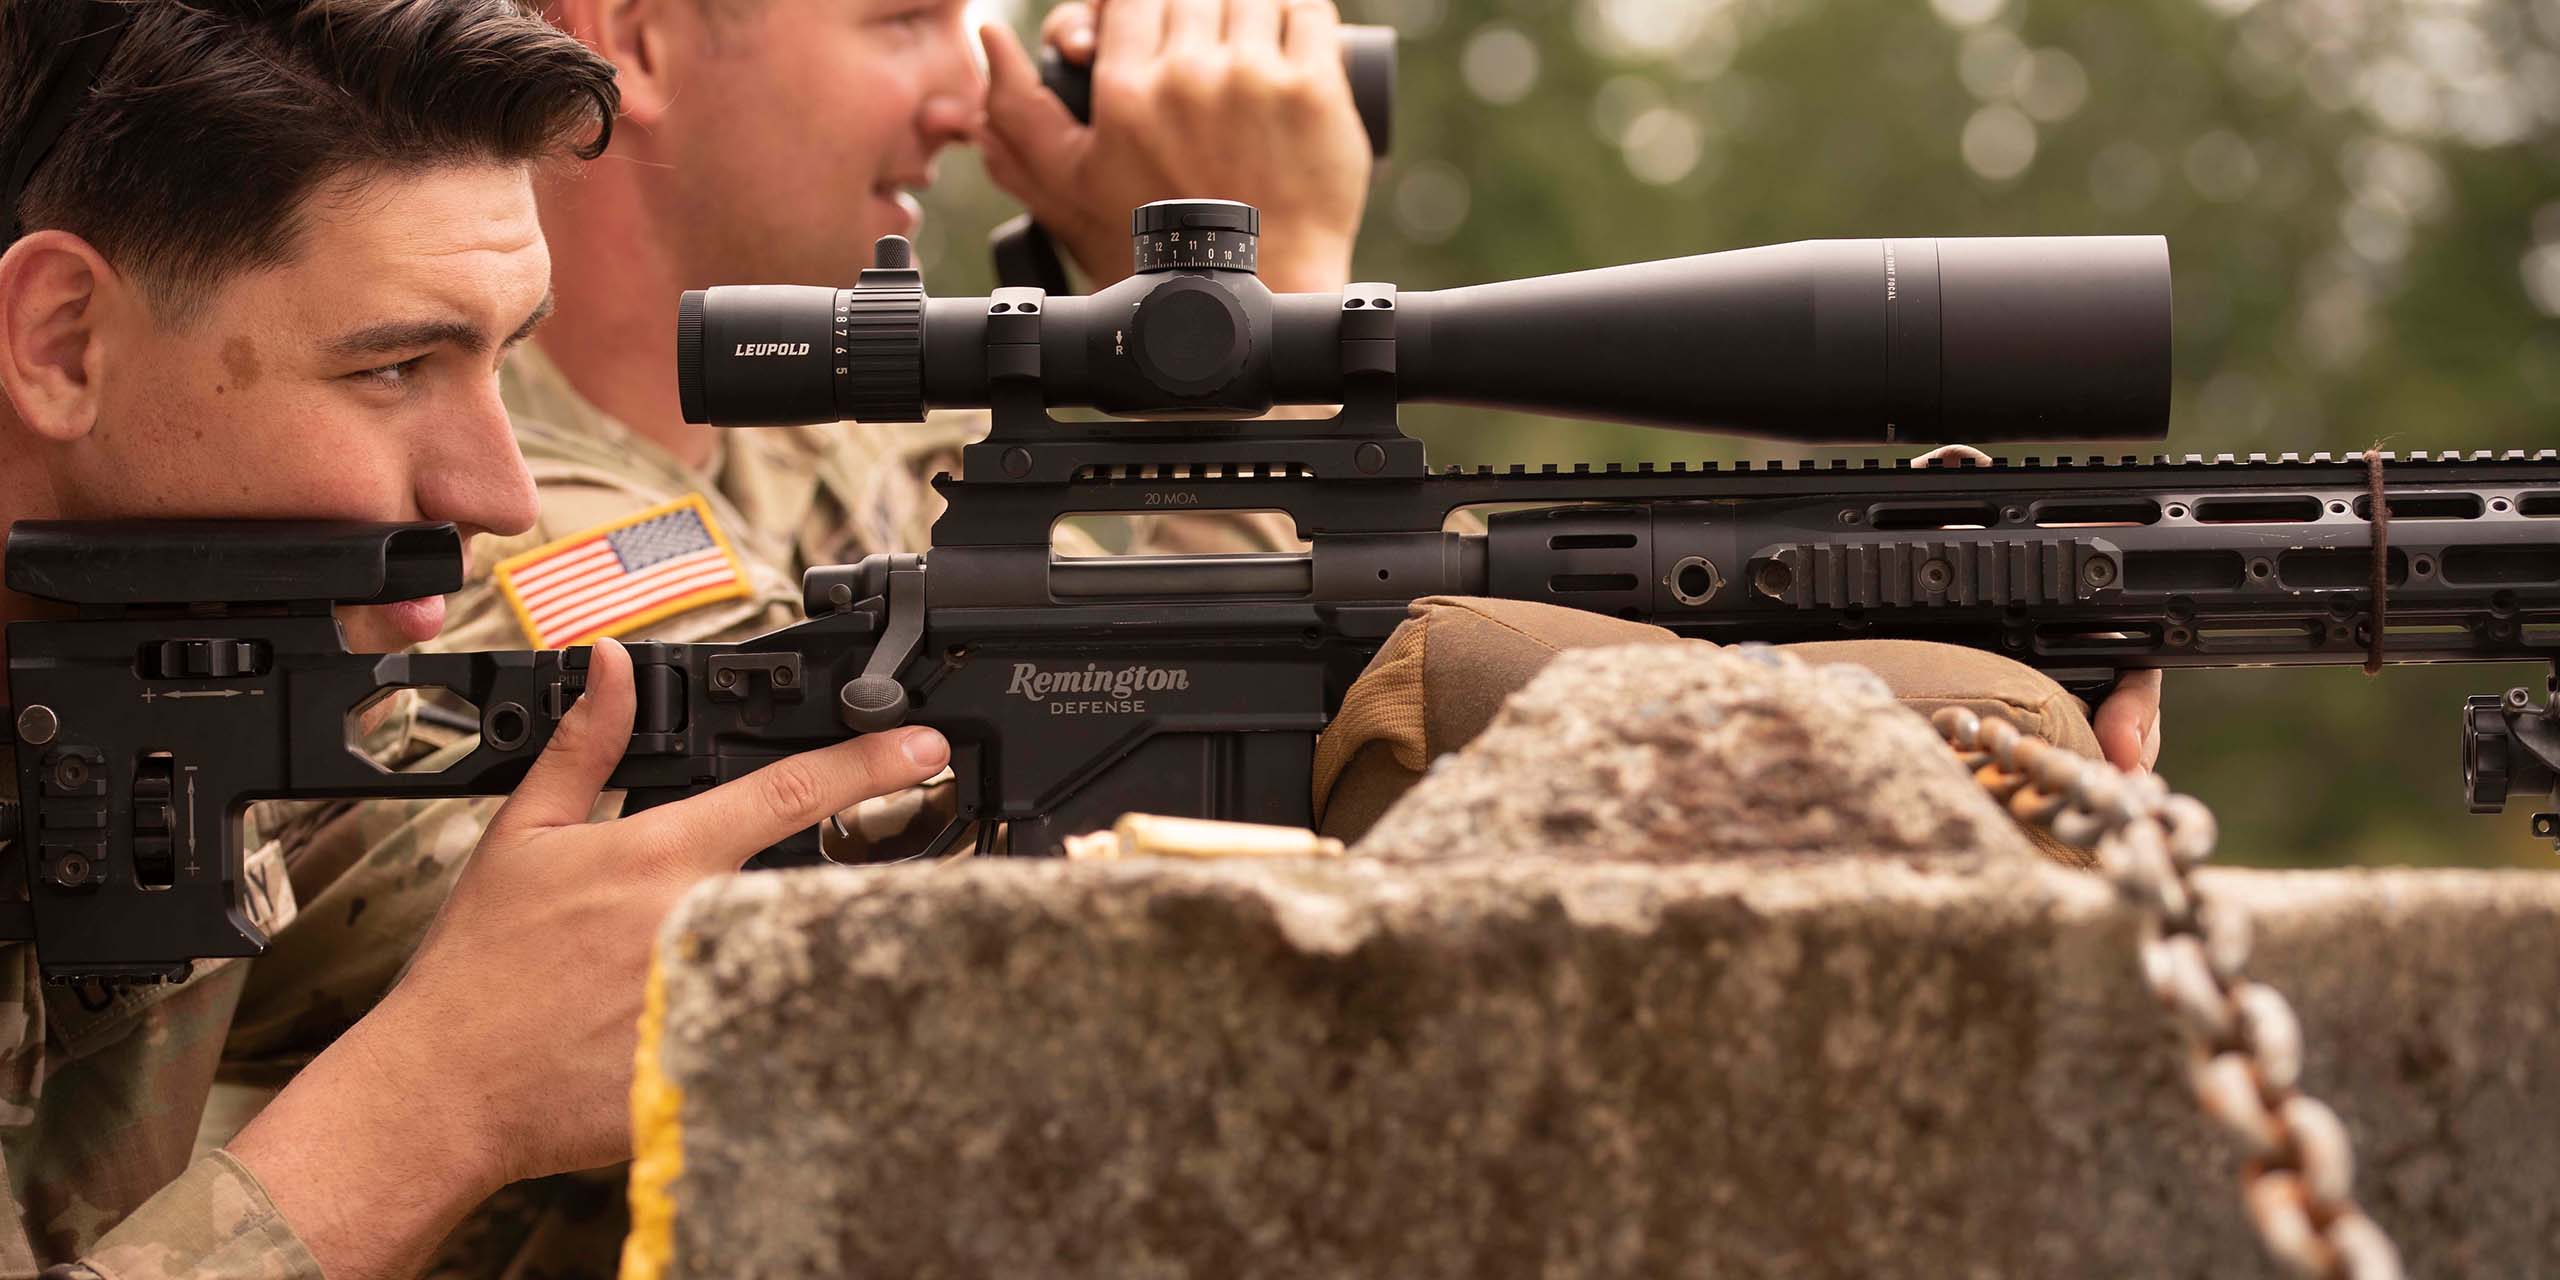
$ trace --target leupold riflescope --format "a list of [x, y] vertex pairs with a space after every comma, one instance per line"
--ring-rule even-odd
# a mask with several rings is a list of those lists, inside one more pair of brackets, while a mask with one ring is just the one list
[[2161, 438], [2170, 390], [2171, 291], [2166, 243], [2160, 236], [1814, 240], [1429, 292], [1359, 284], [1339, 293], [1274, 295], [1254, 275], [1258, 212], [1229, 200], [1150, 203], [1135, 212], [1135, 275], [1089, 297], [1005, 288], [986, 298], [928, 298], [903, 240], [888, 237], [854, 287], [729, 286], [684, 293], [679, 310], [679, 381], [686, 420], [727, 425], [916, 421], [929, 409], [990, 406], [1000, 393], [1133, 418], [1238, 419], [1281, 405], [1343, 403], [1347, 369], [1379, 377], [1366, 352], [1387, 351], [1395, 398], [1834, 443]]

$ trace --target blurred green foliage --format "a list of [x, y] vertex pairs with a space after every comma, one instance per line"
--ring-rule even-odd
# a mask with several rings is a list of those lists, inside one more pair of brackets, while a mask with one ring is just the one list
[[[1357, 272], [1421, 289], [1788, 240], [1842, 236], [2157, 233], [2169, 236], [2176, 273], [2176, 383], [2168, 444], [2102, 449], [2214, 453], [2560, 447], [2560, 79], [2560, 0], [1954, 0], [1883, 4], [1808, 0], [1343, 0], [1348, 18], [1397, 26], [1403, 38], [1395, 155], [1377, 177]], [[2462, 697], [2542, 681], [2533, 667], [2396, 667], [2377, 681], [2352, 670], [2183, 672], [2169, 681], [2163, 773], [2216, 807], [2231, 861], [2276, 865], [2363, 863], [2553, 866], [2517, 811], [2493, 820], [2463, 813], [2458, 756]], [[1440, 462], [1777, 457], [1800, 448], [1421, 407], [1408, 413]], [[972, 293], [986, 284], [985, 229], [1011, 212], [965, 157], [955, 157], [921, 244], [938, 293]]]

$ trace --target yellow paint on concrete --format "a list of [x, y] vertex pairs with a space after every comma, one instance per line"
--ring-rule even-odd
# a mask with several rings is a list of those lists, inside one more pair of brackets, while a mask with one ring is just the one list
[[640, 1020], [632, 1098], [635, 1152], [628, 1181], [632, 1229], [621, 1259], [620, 1280], [659, 1280], [671, 1268], [674, 1215], [673, 1187], [682, 1170], [681, 1089], [663, 1073], [659, 1050], [666, 1017], [663, 962], [653, 959]]

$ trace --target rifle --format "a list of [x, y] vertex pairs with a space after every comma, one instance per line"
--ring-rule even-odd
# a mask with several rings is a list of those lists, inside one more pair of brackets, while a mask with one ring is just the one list
[[[1307, 825], [1314, 737], [1415, 597], [1483, 594], [1613, 612], [1715, 642], [1903, 636], [2009, 654], [2086, 694], [2131, 668], [2560, 659], [2560, 454], [2075, 457], [1928, 468], [1872, 461], [1434, 469], [1396, 423], [1401, 400], [1437, 399], [1843, 441], [2161, 434], [2167, 406], [2166, 248], [2157, 238], [1813, 242], [1432, 293], [1361, 283], [1334, 295], [1271, 296], [1251, 276], [1250, 220], [1230, 205], [1142, 209], [1139, 275], [1092, 296], [928, 299], [894, 237], [852, 290], [759, 286], [687, 294], [680, 311], [681, 380], [688, 417], [733, 422], [919, 418], [928, 406], [992, 407], [989, 435], [965, 449], [928, 553], [881, 553], [804, 576], [807, 621], [736, 644], [632, 643], [639, 706], [630, 750], [611, 780], [632, 810], [666, 802], [850, 734], [921, 722], [951, 740], [957, 810], [931, 847], [1045, 853], [1130, 811]], [[0, 916], [0, 937], [34, 938], [47, 976], [140, 982], [182, 976], [193, 959], [257, 954], [265, 940], [239, 907], [242, 808], [258, 799], [487, 796], [512, 790], [584, 686], [587, 650], [350, 655], [328, 610], [456, 590], [462, 545], [452, 525], [19, 523], [8, 540], [8, 585], [78, 614], [9, 628], [26, 901]], [[1306, 553], [1069, 559], [1052, 552], [1052, 525], [1081, 512], [1285, 510], [1311, 547]], [[448, 688], [479, 710], [479, 746], [439, 774], [386, 773], [350, 749], [340, 726], [388, 689]], [[2560, 717], [2517, 690], [2468, 705], [2465, 774], [2475, 812], [2560, 779]], [[1251, 419], [1274, 402], [1340, 404], [1330, 419]], [[1444, 531], [1451, 511], [1496, 505], [1482, 535]], [[784, 863], [817, 857], [814, 832], [767, 854]], [[1100, 406], [1111, 420], [1059, 421], [1052, 407]]]

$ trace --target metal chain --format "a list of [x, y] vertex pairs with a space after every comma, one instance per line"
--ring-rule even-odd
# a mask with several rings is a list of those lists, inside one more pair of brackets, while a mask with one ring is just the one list
[[2065, 843], [2094, 850], [2100, 869], [2143, 915], [2139, 954], [2146, 981], [2183, 1034], [2188, 1076], [2202, 1109], [2244, 1146], [2242, 1201], [2265, 1248], [2291, 1275], [2322, 1280], [2400, 1280], [2403, 1264], [2389, 1236], [2353, 1201], [2350, 1139], [2335, 1111], [2297, 1088], [2303, 1055], [2299, 1022], [2281, 993], [2242, 974], [2250, 948], [2249, 922], [2236, 903], [2203, 897], [2190, 872], [2211, 855], [2216, 821], [2201, 801], [2171, 792], [2155, 774], [2132, 775], [2023, 733], [2008, 721], [1949, 706], [1934, 714], [1933, 725], [1985, 789], [2021, 821], [2041, 826]]

